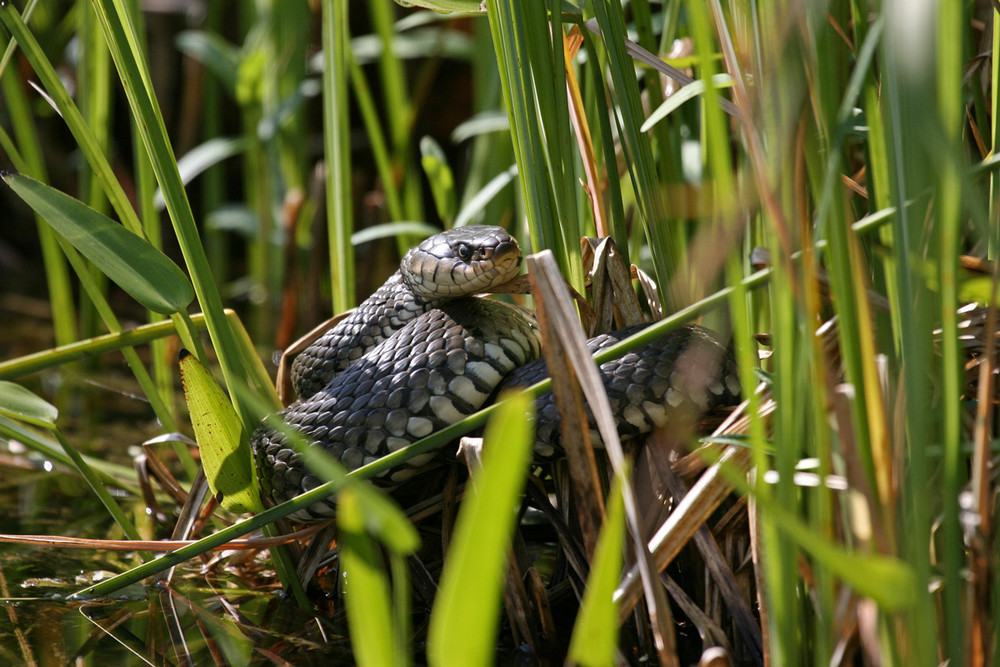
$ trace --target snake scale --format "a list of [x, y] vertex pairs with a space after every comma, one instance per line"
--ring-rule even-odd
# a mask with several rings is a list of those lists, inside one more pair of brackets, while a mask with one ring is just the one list
[[[516, 240], [500, 227], [468, 225], [432, 236], [405, 254], [398, 271], [360, 306], [295, 358], [291, 378], [299, 399], [281, 412], [282, 419], [352, 470], [412, 443], [483, 408], [504, 388], [531, 385], [547, 376], [537, 324], [530, 310], [475, 296], [516, 276], [523, 260]], [[700, 326], [686, 325], [619, 359], [601, 365], [601, 372], [622, 437], [636, 436], [666, 424], [674, 411], [700, 412], [737, 402], [740, 388], [733, 365], [715, 334]], [[280, 434], [261, 424], [252, 435], [251, 442], [264, 502], [276, 504], [322, 484]], [[547, 459], [560, 453], [558, 415], [551, 393], [536, 400], [536, 454]], [[405, 482], [441, 455], [435, 451], [413, 457], [405, 465], [383, 473], [382, 483]], [[589, 346], [593, 353], [641, 329], [641, 325], [590, 339]], [[308, 520], [333, 516], [336, 504], [330, 499], [313, 504], [296, 518]], [[596, 444], [601, 444], [594, 421], [589, 424]]]

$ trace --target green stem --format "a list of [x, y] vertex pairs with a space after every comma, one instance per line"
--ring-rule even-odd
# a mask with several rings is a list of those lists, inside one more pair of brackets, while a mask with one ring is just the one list
[[351, 188], [350, 121], [347, 90], [349, 76], [347, 54], [349, 43], [348, 0], [322, 0], [322, 33], [324, 60], [323, 83], [324, 149], [327, 169], [326, 180], [327, 214], [333, 307], [335, 313], [344, 312], [354, 305], [354, 254], [350, 239], [353, 228], [353, 200]]

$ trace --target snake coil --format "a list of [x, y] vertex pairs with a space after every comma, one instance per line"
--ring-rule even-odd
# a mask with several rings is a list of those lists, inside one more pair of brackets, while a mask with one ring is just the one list
[[[517, 274], [522, 260], [518, 242], [500, 227], [468, 226], [433, 235], [405, 255], [398, 271], [360, 306], [301, 353], [292, 366], [292, 380], [299, 399], [281, 412], [282, 419], [352, 470], [408, 445], [483, 408], [503, 388], [531, 385], [547, 376], [538, 329], [532, 314], [522, 308], [473, 296], [508, 281]], [[695, 325], [687, 325], [600, 368], [623, 437], [631, 437], [664, 426], [678, 409], [696, 413], [737, 402], [739, 389], [734, 367], [713, 332]], [[277, 504], [322, 484], [280, 434], [261, 424], [250, 437], [264, 501]], [[556, 457], [561, 449], [556, 408], [551, 394], [536, 399], [536, 454], [541, 457]], [[382, 473], [383, 482], [394, 483], [409, 479], [440, 454], [431, 452], [412, 457], [405, 465]], [[641, 329], [642, 325], [592, 338], [588, 345], [593, 353]], [[336, 504], [330, 499], [312, 505], [296, 517], [306, 520], [333, 516]], [[601, 442], [591, 419], [595, 445]]]

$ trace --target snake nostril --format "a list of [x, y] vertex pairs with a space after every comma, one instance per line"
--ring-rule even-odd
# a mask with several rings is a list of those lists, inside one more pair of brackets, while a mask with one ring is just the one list
[[504, 241], [498, 244], [493, 250], [493, 262], [510, 261], [511, 256], [520, 257], [520, 249], [516, 241], [510, 240], [512, 241]]

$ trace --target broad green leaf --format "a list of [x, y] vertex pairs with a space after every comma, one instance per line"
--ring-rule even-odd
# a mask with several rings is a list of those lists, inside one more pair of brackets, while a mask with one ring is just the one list
[[19, 421], [46, 428], [53, 428], [58, 415], [58, 409], [37, 396], [26, 388], [12, 382], [0, 381], [0, 414]]
[[[365, 529], [364, 504], [360, 499], [359, 488], [351, 487], [343, 490], [339, 496], [337, 508], [341, 565], [344, 573], [344, 597], [353, 652], [360, 667], [392, 665], [394, 652], [391, 629], [393, 621], [391, 587], [382, 556], [375, 542]], [[406, 587], [407, 582], [397, 582]]]
[[165, 255], [146, 240], [81, 202], [30, 177], [13, 173], [5, 173], [2, 178], [16, 193], [68, 242], [92, 262], [109, 278], [145, 307], [155, 312], [168, 315], [185, 309], [194, 297], [193, 288], [184, 273]]
[[625, 531], [624, 504], [619, 481], [617, 477], [610, 496], [605, 520], [596, 549], [584, 596], [575, 622], [567, 662], [584, 666], [613, 665], [615, 661], [619, 625], [617, 619], [618, 607], [612, 598], [621, 576], [623, 543]]
[[180, 360], [181, 375], [185, 394], [206, 477], [211, 490], [225, 509], [238, 513], [263, 511], [263, 506], [259, 496], [249, 443], [233, 406], [211, 374], [193, 355], [183, 351]]
[[[859, 594], [872, 598], [881, 608], [888, 612], [898, 612], [913, 604], [917, 599], [919, 594], [917, 577], [912, 567], [907, 563], [899, 558], [877, 554], [868, 554], [844, 549], [824, 539], [822, 545], [804, 546], [814, 557], [831, 571], [853, 587]], [[783, 523], [780, 528], [788, 528]]]
[[449, 226], [455, 215], [456, 203], [454, 181], [452, 170], [448, 164], [446, 156], [438, 143], [429, 136], [424, 136], [420, 141], [421, 156], [421, 162], [428, 179], [438, 214]]
[[484, 439], [486, 448], [483, 468], [467, 489], [457, 521], [453, 540], [447, 555], [432, 613], [428, 635], [428, 658], [430, 664], [439, 666], [491, 664], [494, 656], [507, 556], [533, 445], [532, 420], [524, 417], [533, 411], [533, 403], [525, 395], [514, 395], [499, 405], [496, 414], [488, 424]]
[[378, 538], [389, 551], [402, 555], [410, 555], [420, 547], [419, 535], [402, 510], [390, 499], [378, 489], [359, 482], [357, 495], [364, 510], [363, 517], [366, 529], [373, 535]]

